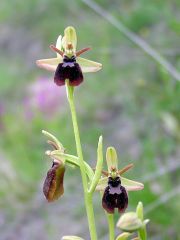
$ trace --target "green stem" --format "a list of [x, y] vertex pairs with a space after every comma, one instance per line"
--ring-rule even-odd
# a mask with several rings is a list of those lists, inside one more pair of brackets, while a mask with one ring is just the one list
[[68, 82], [66, 82], [66, 86], [68, 98], [69, 103], [71, 112], [72, 120], [74, 131], [75, 140], [76, 144], [77, 154], [79, 159], [79, 163], [81, 174], [83, 187], [84, 193], [85, 205], [87, 214], [89, 229], [91, 237], [91, 240], [97, 240], [96, 228], [94, 214], [92, 198], [92, 193], [88, 193], [88, 185], [86, 173], [85, 164], [83, 158], [83, 156], [81, 144], [79, 131], [76, 113], [74, 102], [73, 89], [74, 91], [73, 87], [69, 86]]
[[138, 230], [138, 236], [140, 240], [146, 240], [147, 238], [146, 226], [142, 227], [142, 228]]
[[115, 239], [115, 235], [114, 228], [115, 227], [114, 224], [114, 215], [112, 214], [106, 214], [107, 216], [109, 231], [109, 240], [114, 240]]

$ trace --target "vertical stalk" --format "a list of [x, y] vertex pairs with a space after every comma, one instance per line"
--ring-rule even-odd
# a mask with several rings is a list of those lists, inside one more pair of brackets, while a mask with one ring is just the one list
[[140, 240], [146, 240], [147, 238], [146, 226], [142, 227], [142, 228], [138, 230], [138, 236]]
[[[114, 228], [115, 230], [114, 219], [114, 214], [110, 214], [105, 211], [105, 214], [108, 222], [109, 234], [109, 240], [114, 240], [115, 239], [115, 235]], [[101, 199], [103, 195], [101, 191], [100, 193], [101, 197]]]
[[80, 169], [81, 173], [83, 187], [84, 193], [85, 205], [87, 214], [89, 229], [91, 237], [91, 240], [97, 240], [97, 236], [95, 222], [93, 206], [92, 197], [92, 193], [88, 193], [88, 185], [84, 162], [83, 157], [82, 149], [81, 144], [79, 131], [76, 113], [74, 102], [73, 87], [69, 86], [69, 84], [70, 83], [66, 82], [66, 86], [67, 94], [71, 112], [73, 126], [75, 139], [76, 145], [77, 153], [79, 160]]
[[115, 235], [114, 228], [115, 227], [114, 224], [114, 214], [106, 214], [107, 216], [109, 231], [109, 240], [114, 240], [115, 239]]

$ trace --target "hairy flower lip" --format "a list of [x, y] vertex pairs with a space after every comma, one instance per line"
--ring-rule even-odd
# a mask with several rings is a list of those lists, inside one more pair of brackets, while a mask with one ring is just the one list
[[114, 179], [111, 177], [109, 177], [108, 180], [108, 184], [104, 191], [104, 192], [102, 200], [102, 205], [103, 207], [108, 213], [113, 214], [116, 208], [118, 209], [119, 213], [120, 213], [124, 212], [128, 205], [128, 195], [126, 190], [121, 184], [120, 176]]

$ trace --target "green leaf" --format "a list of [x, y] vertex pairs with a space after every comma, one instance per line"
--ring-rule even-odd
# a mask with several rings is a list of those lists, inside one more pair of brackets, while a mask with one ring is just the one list
[[123, 233], [119, 235], [118, 235], [116, 239], [117, 240], [127, 240], [128, 238], [131, 234], [129, 233]]
[[145, 187], [144, 186], [142, 183], [127, 179], [128, 178], [121, 177], [121, 185], [125, 187], [127, 191], [136, 191], [141, 190]]
[[93, 178], [91, 184], [89, 191], [90, 192], [92, 193], [92, 191], [93, 193], [98, 183], [101, 176], [102, 169], [103, 163], [103, 140], [102, 136], [100, 136], [98, 144], [97, 153], [97, 161], [95, 173]]

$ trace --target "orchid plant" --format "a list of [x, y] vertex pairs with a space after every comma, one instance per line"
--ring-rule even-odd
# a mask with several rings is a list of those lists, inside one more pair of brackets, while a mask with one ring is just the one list
[[[59, 36], [56, 43], [56, 46], [50, 44], [50, 48], [56, 53], [56, 58], [38, 60], [36, 64], [40, 67], [54, 72], [54, 81], [57, 86], [65, 85], [67, 93], [67, 97], [70, 107], [77, 153], [77, 157], [68, 153], [63, 145], [55, 136], [48, 132], [43, 130], [43, 134], [48, 138], [48, 143], [53, 148], [45, 152], [52, 160], [52, 166], [48, 172], [44, 182], [43, 191], [47, 201], [52, 202], [60, 198], [64, 192], [63, 181], [66, 168], [72, 166], [80, 170], [84, 194], [84, 198], [91, 240], [98, 240], [97, 234], [93, 204], [93, 196], [98, 190], [102, 199], [102, 207], [104, 210], [107, 217], [109, 229], [109, 240], [115, 240], [115, 234], [114, 213], [117, 208], [120, 214], [120, 215], [126, 210], [129, 201], [128, 196], [128, 191], [137, 191], [143, 189], [143, 184], [126, 178], [122, 176], [122, 175], [134, 166], [130, 164], [120, 169], [118, 167], [118, 159], [115, 148], [111, 147], [107, 148], [106, 154], [107, 170], [103, 170], [103, 162], [104, 158], [103, 153], [103, 139], [100, 135], [97, 148], [97, 157], [96, 168], [94, 169], [85, 161], [81, 144], [80, 136], [74, 100], [75, 91], [75, 87], [82, 83], [84, 79], [83, 73], [90, 72], [94, 72], [98, 71], [102, 68], [101, 64], [90, 60], [78, 57], [83, 53], [91, 49], [87, 48], [78, 51], [76, 50], [77, 44], [77, 37], [75, 29], [72, 27], [67, 27], [64, 32], [64, 36]], [[142, 205], [136, 215], [136, 219], [139, 223], [138, 227], [129, 229], [128, 227], [122, 227], [124, 222], [133, 221], [135, 215], [130, 214], [128, 218], [124, 215], [125, 220], [121, 219], [118, 221], [118, 225], [124, 233], [120, 234], [116, 239], [118, 240], [127, 239], [133, 231], [139, 230], [138, 237], [137, 239], [146, 240], [145, 227], [147, 221], [144, 222], [142, 215]], [[64, 236], [61, 240], [82, 240], [82, 238], [75, 236]]]

